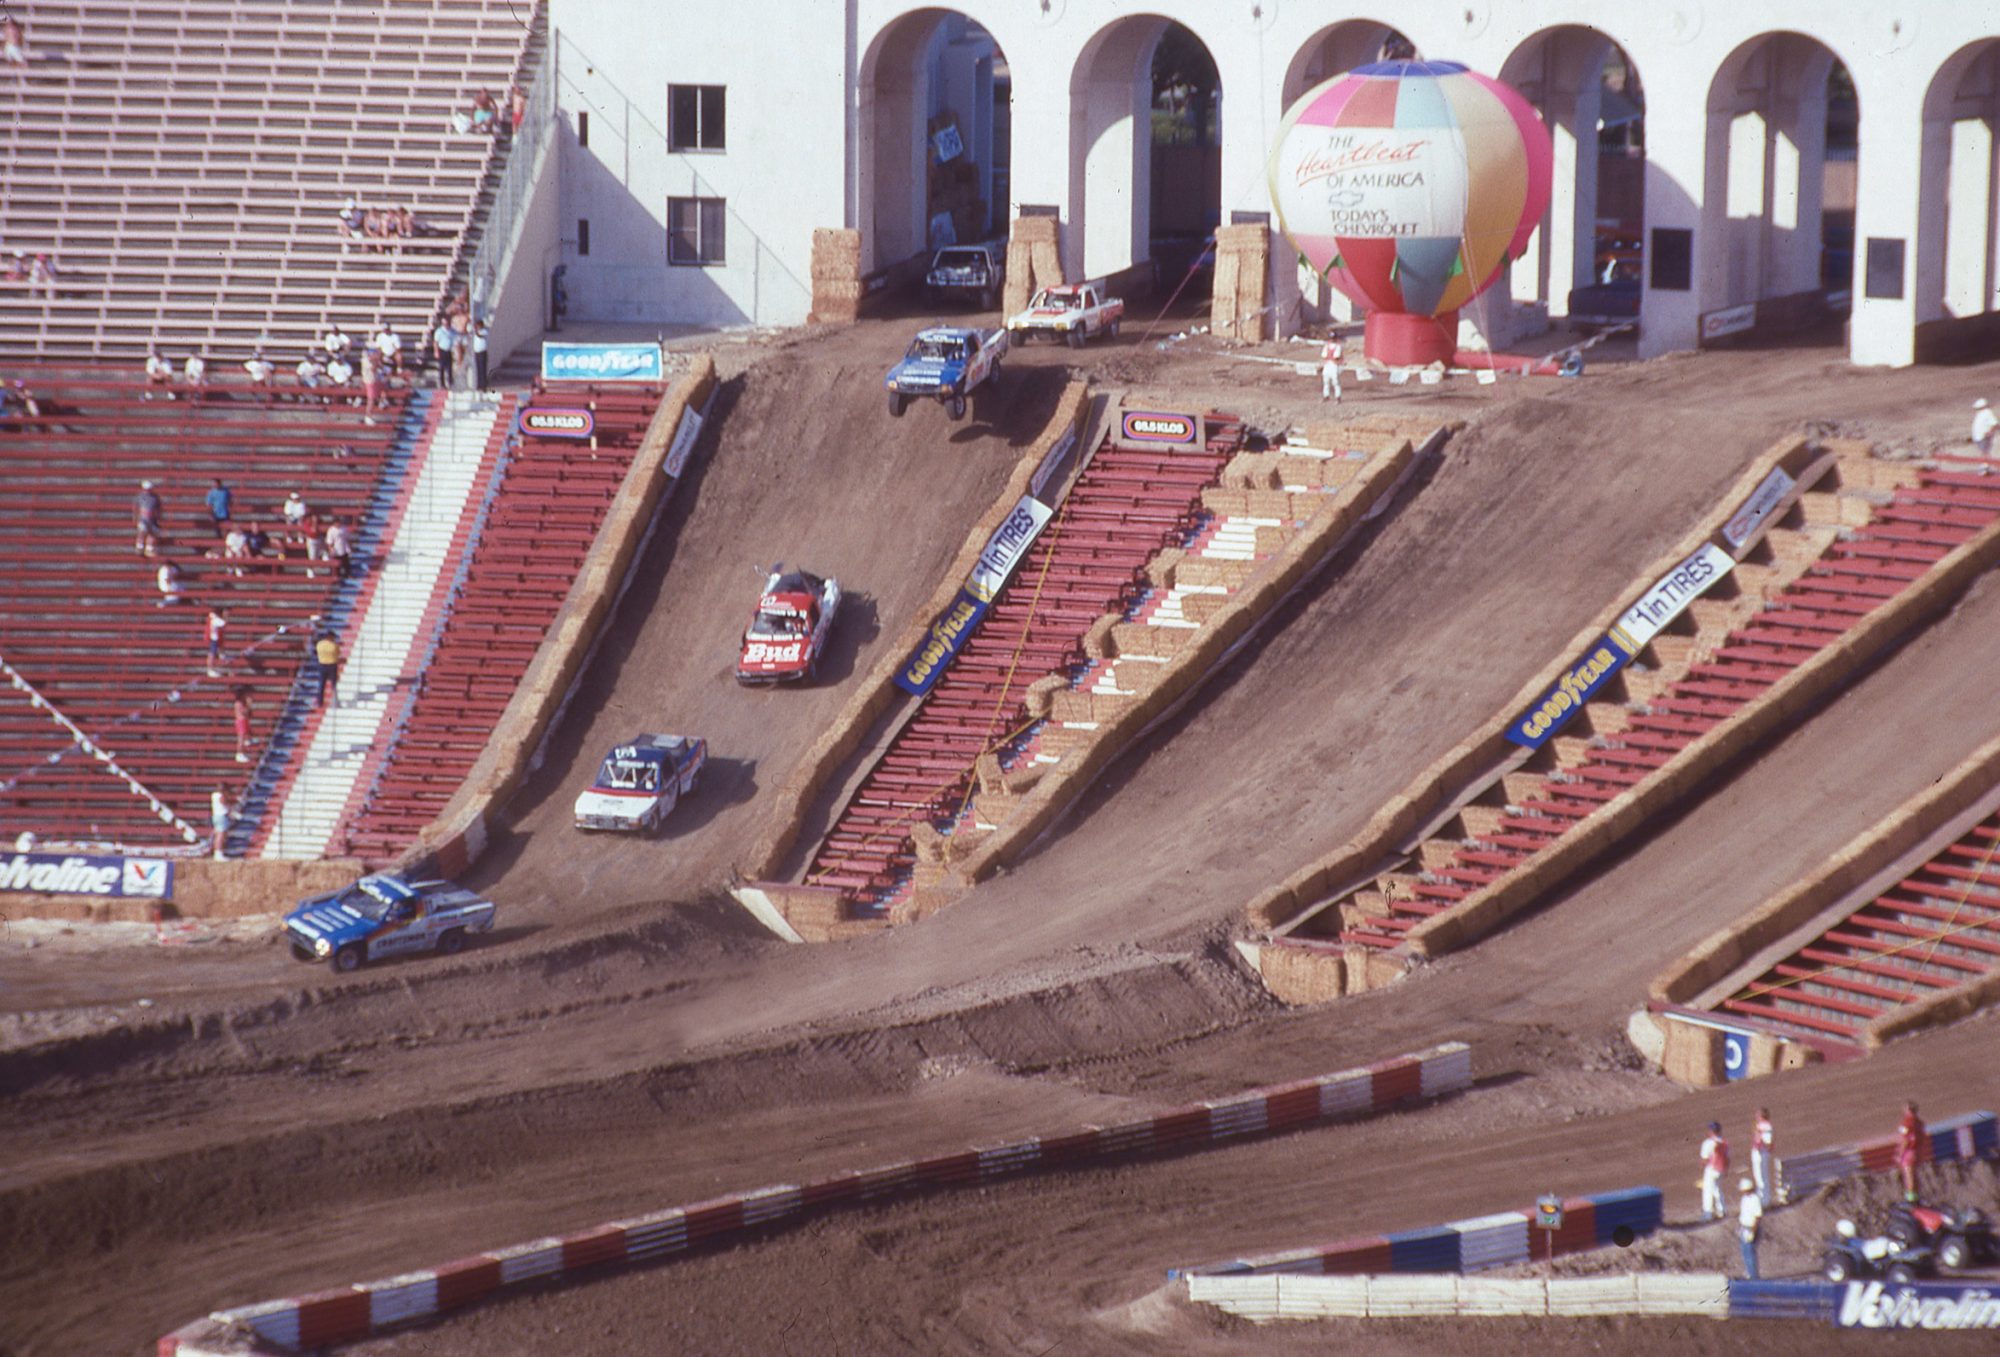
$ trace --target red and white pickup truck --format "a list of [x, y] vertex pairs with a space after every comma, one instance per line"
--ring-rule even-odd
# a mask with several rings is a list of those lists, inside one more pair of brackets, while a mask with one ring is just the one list
[[1049, 286], [1037, 292], [1027, 309], [1008, 319], [1007, 330], [1023, 342], [1040, 333], [1056, 340], [1066, 339], [1074, 347], [1082, 347], [1088, 338], [1099, 334], [1116, 337], [1124, 309], [1122, 300], [1106, 296], [1101, 282]]

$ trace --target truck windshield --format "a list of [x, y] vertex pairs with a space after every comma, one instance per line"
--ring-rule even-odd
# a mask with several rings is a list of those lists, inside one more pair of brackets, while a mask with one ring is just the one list
[[365, 879], [348, 889], [339, 899], [339, 903], [365, 918], [377, 922], [387, 919], [400, 907], [407, 914], [411, 899], [379, 884]]
[[986, 255], [981, 251], [962, 249], [947, 249], [939, 253], [935, 261], [935, 267], [951, 269], [983, 269], [986, 263]]
[[954, 339], [920, 339], [912, 347], [908, 356], [912, 358], [936, 361], [956, 361], [963, 356], [963, 343]]
[[783, 639], [803, 635], [807, 629], [805, 618], [794, 611], [764, 610], [755, 615], [749, 634], [752, 638], [766, 640]]
[[1046, 290], [1037, 296], [1033, 304], [1036, 307], [1061, 310], [1076, 308], [1082, 304], [1082, 298], [1080, 293]]
[[607, 760], [603, 773], [605, 783], [615, 789], [653, 791], [658, 789], [658, 767], [645, 761]]

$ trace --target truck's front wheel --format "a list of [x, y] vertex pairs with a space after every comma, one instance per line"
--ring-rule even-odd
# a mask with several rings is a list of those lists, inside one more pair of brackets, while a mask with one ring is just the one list
[[360, 968], [365, 959], [363, 948], [360, 944], [351, 943], [338, 948], [334, 953], [330, 962], [331, 967], [336, 974], [352, 973]]
[[961, 420], [965, 416], [967, 408], [966, 398], [961, 393], [955, 393], [947, 398], [946, 407], [949, 418], [954, 421]]
[[899, 418], [904, 414], [907, 407], [907, 397], [899, 392], [889, 392], [887, 398], [888, 413], [893, 417]]
[[1071, 329], [1068, 333], [1068, 341], [1071, 347], [1081, 349], [1084, 345], [1087, 337], [1085, 329], [1080, 325]]

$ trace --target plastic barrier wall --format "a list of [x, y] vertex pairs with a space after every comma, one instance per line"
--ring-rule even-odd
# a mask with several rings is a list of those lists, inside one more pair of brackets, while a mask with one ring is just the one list
[[1397, 1105], [1463, 1091], [1471, 1082], [1470, 1049], [1458, 1042], [1369, 1066], [1162, 1112], [1140, 1120], [879, 1167], [803, 1184], [776, 1186], [600, 1225], [569, 1236], [544, 1238], [396, 1277], [224, 1311], [161, 1338], [160, 1357], [189, 1357], [246, 1334], [290, 1352], [360, 1339], [399, 1325], [429, 1320], [520, 1285], [598, 1268], [668, 1259], [699, 1248], [735, 1243], [829, 1210], [920, 1192], [982, 1185], [1011, 1175], [1099, 1166], [1143, 1155], [1184, 1153], [1212, 1145], [1385, 1111]]
[[[1784, 1201], [1796, 1201], [1832, 1182], [1866, 1173], [1889, 1173], [1894, 1166], [1895, 1137], [1891, 1136], [1851, 1145], [1822, 1149], [1780, 1159], [1779, 1182]], [[1975, 1111], [1938, 1120], [1927, 1125], [1928, 1162], [1945, 1164], [2000, 1157], [2000, 1119], [1991, 1111]]]

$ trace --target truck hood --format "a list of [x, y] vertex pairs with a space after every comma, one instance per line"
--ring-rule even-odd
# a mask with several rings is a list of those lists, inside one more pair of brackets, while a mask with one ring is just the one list
[[285, 922], [288, 929], [309, 945], [324, 938], [335, 949], [350, 942], [362, 941], [374, 930], [376, 924], [347, 906], [328, 902], [307, 902], [286, 915]]
[[809, 637], [796, 637], [777, 642], [747, 641], [739, 655], [737, 670], [740, 675], [787, 675], [804, 671], [809, 657]]
[[961, 363], [944, 363], [932, 361], [913, 360], [900, 363], [891, 373], [889, 379], [894, 385], [907, 389], [929, 389], [956, 384], [964, 374], [965, 365]]
[[575, 804], [574, 812], [577, 817], [599, 817], [615, 820], [637, 822], [654, 809], [662, 798], [656, 792], [598, 789], [594, 788], [580, 792]]

